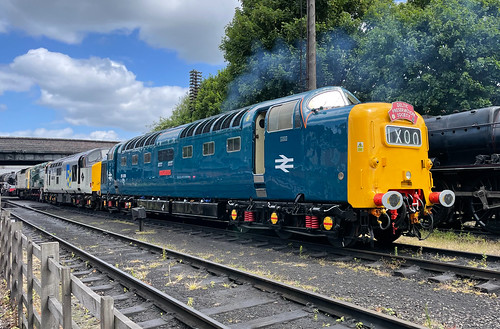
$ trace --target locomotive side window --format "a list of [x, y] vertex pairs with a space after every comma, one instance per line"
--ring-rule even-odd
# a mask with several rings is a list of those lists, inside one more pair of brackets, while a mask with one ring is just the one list
[[127, 158], [125, 157], [121, 157], [121, 166], [126, 166], [127, 164]]
[[203, 144], [203, 156], [209, 156], [214, 154], [215, 152], [215, 143], [213, 142], [208, 142]]
[[308, 106], [310, 109], [314, 109], [321, 110], [344, 106], [347, 105], [344, 100], [340, 91], [330, 91], [318, 95], [313, 98], [309, 101]]
[[144, 156], [144, 162], [145, 164], [150, 163], [151, 163], [151, 153], [149, 152], [147, 153], [145, 153]]
[[77, 165], [73, 165], [72, 168], [72, 179], [73, 183], [75, 181], [77, 181], [77, 175], [78, 177], [77, 169]]
[[134, 155], [132, 155], [132, 165], [137, 165], [138, 163], [138, 155], [136, 154]]
[[297, 101], [292, 101], [284, 104], [280, 104], [271, 108], [268, 118], [268, 132], [278, 131], [292, 129], [293, 127], [293, 117], [295, 106], [297, 103]]
[[172, 161], [174, 157], [174, 151], [173, 147], [168, 149], [158, 151], [158, 162], [161, 162]]
[[192, 158], [193, 152], [193, 146], [191, 145], [189, 146], [187, 146], [183, 147], [182, 153], [182, 157], [185, 158]]
[[241, 138], [239, 137], [234, 137], [236, 138], [231, 138], [227, 139], [227, 143], [226, 148], [228, 153], [233, 152], [237, 152], [241, 150]]

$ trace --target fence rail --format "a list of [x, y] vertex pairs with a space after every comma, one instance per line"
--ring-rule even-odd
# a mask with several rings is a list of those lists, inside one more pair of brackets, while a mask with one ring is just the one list
[[[17, 320], [20, 328], [33, 329], [79, 328], [72, 316], [72, 295], [76, 298], [83, 307], [100, 321], [100, 329], [140, 329], [140, 326], [135, 323], [114, 308], [114, 301], [112, 297], [106, 296], [100, 296], [86, 286], [75, 276], [70, 273], [70, 268], [59, 264], [59, 244], [55, 242], [43, 243], [38, 245], [22, 234], [22, 222], [12, 222], [9, 210], [0, 210], [0, 265], [1, 274], [6, 281], [10, 294], [11, 305], [17, 309]], [[40, 305], [36, 310], [33, 298], [36, 292]], [[34, 271], [34, 266], [40, 271]]]

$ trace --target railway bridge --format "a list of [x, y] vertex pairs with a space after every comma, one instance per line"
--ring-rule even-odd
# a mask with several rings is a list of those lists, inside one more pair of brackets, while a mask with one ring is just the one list
[[85, 140], [67, 139], [20, 137], [0, 137], [0, 165], [8, 166], [23, 165], [32, 165], [47, 161], [51, 161], [66, 156], [96, 148], [106, 147], [110, 148], [118, 142], [108, 141]]

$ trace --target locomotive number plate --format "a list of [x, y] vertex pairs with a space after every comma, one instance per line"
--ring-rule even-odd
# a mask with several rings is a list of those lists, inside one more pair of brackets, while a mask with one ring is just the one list
[[417, 128], [404, 127], [400, 126], [395, 126], [387, 125], [386, 128], [386, 140], [387, 144], [392, 145], [407, 146], [411, 146], [418, 147], [422, 145], [421, 131]]

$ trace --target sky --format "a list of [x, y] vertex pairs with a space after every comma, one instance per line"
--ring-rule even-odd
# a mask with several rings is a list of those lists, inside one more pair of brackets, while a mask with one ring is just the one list
[[0, 136], [85, 139], [122, 141], [150, 131], [151, 125], [162, 117], [168, 117], [179, 100], [189, 91], [189, 70], [201, 71], [204, 79], [226, 66], [219, 46], [224, 35], [224, 27], [230, 23], [239, 4], [238, 0], [91, 0], [80, 1], [44, 0], [43, 4], [38, 0], [0, 0]]

